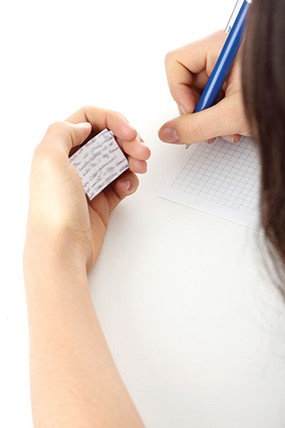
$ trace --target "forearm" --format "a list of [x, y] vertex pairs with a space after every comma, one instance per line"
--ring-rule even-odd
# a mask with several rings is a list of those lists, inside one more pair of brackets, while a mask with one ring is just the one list
[[[109, 351], [101, 329], [90, 297], [85, 266], [68, 251], [68, 244], [56, 249], [46, 241], [44, 247], [41, 242], [29, 246], [25, 254], [25, 279], [29, 318], [30, 344], [31, 384], [33, 414], [36, 427], [106, 427], [130, 427], [143, 426], [140, 418], [120, 378]], [[39, 248], [48, 248], [40, 252]], [[38, 242], [42, 238], [36, 238]]]

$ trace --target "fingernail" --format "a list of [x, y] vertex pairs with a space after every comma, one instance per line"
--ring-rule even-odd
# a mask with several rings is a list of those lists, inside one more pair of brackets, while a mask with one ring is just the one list
[[125, 180], [123, 183], [127, 192], [128, 191], [131, 189], [131, 181], [129, 180]]
[[122, 115], [120, 115], [123, 120], [128, 126], [129, 127], [133, 129], [134, 129], [136, 128], [132, 126], [132, 125], [126, 117], [121, 114]]
[[179, 110], [181, 114], [185, 115], [188, 114], [187, 108], [183, 105], [181, 103], [179, 106]]
[[129, 122], [127, 118], [121, 114], [122, 119], [127, 123], [129, 124]]
[[209, 144], [213, 144], [216, 140], [216, 138], [210, 138], [212, 139], [208, 139], [207, 142]]
[[74, 125], [78, 127], [83, 127], [90, 128], [91, 126], [92, 125], [88, 122], [82, 122], [74, 124]]
[[233, 134], [233, 143], [236, 143], [240, 141], [241, 140], [241, 136], [239, 134], [235, 134], [234, 136]]
[[169, 143], [173, 143], [179, 141], [180, 139], [175, 129], [171, 127], [165, 127], [160, 129], [160, 137], [162, 141]]
[[145, 144], [145, 143], [139, 134], [138, 134], [136, 138], [137, 141], [141, 143]]
[[233, 136], [223, 136], [223, 139], [228, 142], [230, 143], [234, 143], [234, 141]]

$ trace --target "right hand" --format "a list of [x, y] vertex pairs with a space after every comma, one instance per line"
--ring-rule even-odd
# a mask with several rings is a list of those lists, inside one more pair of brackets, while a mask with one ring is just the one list
[[234, 142], [239, 141], [241, 135], [249, 136], [250, 132], [243, 105], [241, 82], [241, 56], [240, 51], [224, 84], [218, 102], [213, 106], [200, 112], [194, 113], [195, 107], [213, 69], [226, 38], [226, 32], [220, 31], [204, 39], [168, 53], [165, 60], [167, 77], [170, 91], [179, 108], [181, 115], [165, 123], [159, 130], [159, 136], [162, 141], [170, 143], [192, 143], [207, 140], [211, 142], [217, 137], [222, 136]]

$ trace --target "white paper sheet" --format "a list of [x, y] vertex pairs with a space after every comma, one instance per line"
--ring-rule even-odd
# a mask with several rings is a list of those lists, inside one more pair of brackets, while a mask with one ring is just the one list
[[259, 185], [260, 169], [257, 148], [250, 138], [243, 137], [239, 143], [231, 144], [219, 138], [212, 145], [205, 142], [191, 145], [185, 152], [185, 157], [175, 174], [170, 174], [169, 183], [166, 188], [162, 190], [160, 196], [164, 198], [241, 224], [257, 228], [259, 223]]
[[129, 167], [128, 162], [122, 151], [116, 141], [112, 132], [107, 129], [105, 129], [91, 139], [74, 154], [70, 158], [71, 163], [76, 167], [82, 181], [85, 192], [89, 198], [91, 200], [120, 175]]

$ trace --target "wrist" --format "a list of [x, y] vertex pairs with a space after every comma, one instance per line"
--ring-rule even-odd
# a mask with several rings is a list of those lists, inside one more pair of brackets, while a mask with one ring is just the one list
[[83, 244], [82, 246], [76, 244], [69, 231], [61, 228], [44, 227], [41, 225], [34, 225], [28, 225], [24, 253], [24, 267], [25, 273], [33, 272], [36, 270], [40, 270], [47, 266], [50, 270], [54, 269], [67, 270], [75, 274], [80, 273], [80, 275], [87, 274], [86, 266], [87, 262], [87, 254]]

